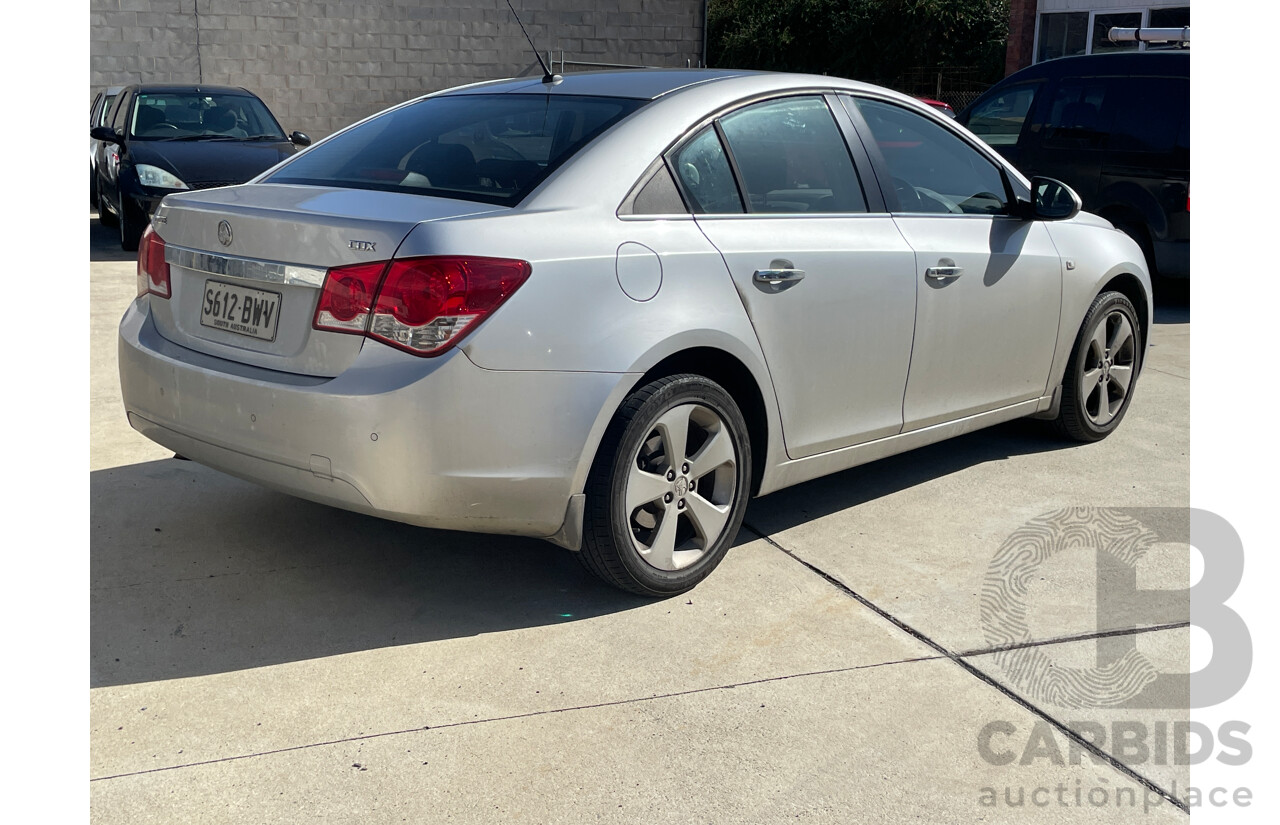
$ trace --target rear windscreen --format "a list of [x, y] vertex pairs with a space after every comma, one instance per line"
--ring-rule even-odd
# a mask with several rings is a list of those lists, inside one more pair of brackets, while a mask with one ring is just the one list
[[476, 94], [430, 98], [386, 112], [304, 152], [268, 178], [266, 182], [394, 191], [503, 204], [516, 204], [555, 168], [609, 127], [641, 106], [646, 101], [621, 98], [526, 94]]

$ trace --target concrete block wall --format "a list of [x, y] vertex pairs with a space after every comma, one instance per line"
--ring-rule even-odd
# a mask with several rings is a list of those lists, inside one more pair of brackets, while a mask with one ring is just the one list
[[[209, 83], [242, 86], [261, 96], [288, 131], [299, 129], [316, 139], [388, 106], [428, 92], [466, 83], [541, 72], [505, 0], [91, 0], [91, 96], [104, 86], [141, 82]], [[698, 66], [703, 60], [704, 0], [624, 0], [600, 5], [579, 0], [511, 0], [545, 59], [548, 51], [567, 60], [566, 71], [586, 70], [572, 61], [670, 67]]]

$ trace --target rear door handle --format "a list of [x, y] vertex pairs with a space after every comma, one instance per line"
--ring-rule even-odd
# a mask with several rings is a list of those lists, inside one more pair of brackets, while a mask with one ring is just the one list
[[962, 267], [956, 265], [954, 261], [950, 259], [944, 258], [939, 260], [938, 265], [925, 269], [925, 276], [928, 278], [943, 281], [960, 277], [964, 271]]
[[755, 282], [772, 286], [776, 286], [786, 283], [793, 283], [802, 280], [805, 275], [805, 271], [797, 268], [789, 261], [781, 259], [771, 261], [769, 269], [755, 271], [753, 278]]

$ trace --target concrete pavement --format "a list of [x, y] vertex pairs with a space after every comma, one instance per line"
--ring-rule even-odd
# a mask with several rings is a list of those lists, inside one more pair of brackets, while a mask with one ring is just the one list
[[[1188, 716], [1175, 694], [1164, 710], [1058, 706], [994, 649], [981, 602], [996, 553], [1009, 536], [1042, 513], [1068, 507], [1185, 508], [1188, 504], [1189, 317], [1185, 304], [1161, 307], [1147, 366], [1127, 418], [1115, 436], [1092, 446], [1064, 445], [1035, 422], [1017, 422], [789, 489], [753, 502], [737, 545], [713, 576], [686, 597], [653, 603], [613, 591], [584, 573], [569, 554], [541, 541], [420, 530], [293, 499], [180, 460], [130, 430], [123, 416], [115, 370], [115, 325], [135, 292], [134, 263], [94, 224], [91, 258], [91, 818], [96, 823], [337, 821], [366, 822], [814, 822], [1185, 821], [1166, 796], [1186, 797], [1188, 768], [1135, 757], [1112, 734], [1120, 727], [1169, 730]], [[1028, 578], [1025, 649], [1063, 669], [1089, 669], [1100, 645], [1123, 644], [1167, 672], [1190, 671], [1188, 615], [1177, 599], [1129, 615], [1097, 610], [1100, 555], [1061, 552]], [[1188, 549], [1176, 541], [1178, 509], [1130, 511], [1162, 536], [1136, 564], [1137, 587], [1179, 591], [1189, 582]]]

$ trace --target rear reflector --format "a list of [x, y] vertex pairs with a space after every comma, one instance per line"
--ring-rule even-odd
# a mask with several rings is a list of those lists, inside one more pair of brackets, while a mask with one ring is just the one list
[[171, 295], [170, 268], [165, 258], [165, 243], [149, 224], [140, 239], [138, 250], [137, 279], [138, 297], [150, 293], [167, 300]]
[[313, 325], [316, 329], [365, 335], [422, 357], [442, 354], [501, 305], [531, 275], [530, 263], [519, 260], [462, 256], [429, 256], [331, 269], [327, 275]]

